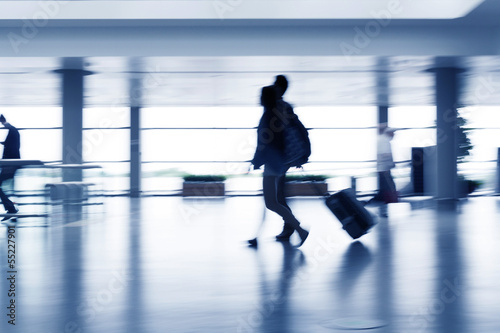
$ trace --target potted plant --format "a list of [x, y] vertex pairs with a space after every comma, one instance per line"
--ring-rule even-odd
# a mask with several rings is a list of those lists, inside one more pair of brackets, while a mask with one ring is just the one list
[[[466, 157], [470, 155], [470, 151], [474, 148], [468, 136], [468, 132], [470, 129], [465, 127], [467, 122], [464, 118], [459, 115], [457, 117], [458, 153], [457, 151], [457, 164], [466, 162]], [[461, 175], [458, 175], [458, 193], [460, 198], [465, 198], [471, 193], [475, 191], [481, 184], [481, 182], [468, 179]]]
[[298, 196], [317, 196], [322, 195], [328, 192], [328, 186], [326, 181], [329, 177], [322, 175], [287, 175], [285, 179], [285, 194], [287, 197]]
[[461, 163], [465, 162], [466, 157], [470, 155], [470, 151], [474, 148], [473, 147], [470, 140], [468, 136], [470, 129], [465, 127], [467, 121], [459, 115], [457, 117], [457, 130], [458, 140], [457, 138], [458, 146], [457, 159], [457, 163]]
[[482, 181], [466, 179], [464, 176], [459, 175], [458, 177], [459, 191], [459, 196], [460, 198], [464, 198], [475, 191], [476, 190], [481, 186], [484, 185]]
[[225, 196], [225, 186], [224, 182], [226, 179], [226, 177], [221, 175], [186, 175], [182, 177], [184, 181], [183, 184], [182, 196]]
[[467, 184], [468, 194], [470, 194], [477, 190], [479, 188], [483, 185], [483, 181], [473, 180], [467, 180]]

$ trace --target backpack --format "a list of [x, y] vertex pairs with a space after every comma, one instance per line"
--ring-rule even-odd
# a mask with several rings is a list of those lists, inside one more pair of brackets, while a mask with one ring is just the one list
[[311, 153], [311, 145], [308, 134], [308, 130], [304, 126], [296, 115], [294, 115], [284, 129], [285, 161], [287, 166], [300, 168], [303, 164], [307, 163]]

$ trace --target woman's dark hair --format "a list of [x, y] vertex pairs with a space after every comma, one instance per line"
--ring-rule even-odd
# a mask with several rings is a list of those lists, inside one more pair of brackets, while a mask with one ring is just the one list
[[284, 75], [277, 75], [275, 81], [274, 86], [279, 90], [278, 93], [279, 96], [276, 97], [282, 97], [283, 95], [286, 91], [288, 87], [288, 81]]
[[276, 107], [276, 94], [275, 89], [271, 86], [267, 86], [262, 88], [261, 99], [261, 105], [264, 107], [265, 111], [269, 110], [269, 111]]

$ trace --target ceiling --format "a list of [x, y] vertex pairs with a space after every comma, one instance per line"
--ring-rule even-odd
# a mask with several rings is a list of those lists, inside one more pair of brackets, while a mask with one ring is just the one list
[[[135, 85], [132, 92], [141, 87], [141, 102], [142, 106], [187, 105], [228, 106], [257, 105], [260, 87], [272, 83], [273, 75], [286, 74], [291, 82], [287, 98], [296, 105], [430, 105], [434, 103], [434, 76], [425, 70], [438, 66], [454, 66], [463, 68], [461, 104], [500, 105], [500, 0], [486, 0], [464, 17], [455, 19], [391, 19], [386, 26], [374, 19], [269, 19], [187, 20], [141, 19], [134, 20], [54, 19], [29, 31], [30, 20], [0, 19], [0, 106], [60, 106], [61, 77], [53, 71], [62, 68], [74, 68], [74, 63], [93, 74], [85, 77], [85, 104], [90, 107], [126, 106], [130, 104], [131, 81]], [[369, 32], [376, 22], [380, 26], [364, 41], [359, 32]]]
[[225, 19], [229, 20], [252, 19], [371, 19], [374, 13], [384, 12], [396, 19], [453, 19], [465, 16], [485, 0], [398, 0], [394, 1], [380, 0], [255, 0], [248, 1], [236, 0], [227, 1], [219, 0], [175, 0], [135, 1], [86, 1], [76, 0], [63, 2], [59, 1], [46, 2], [34, 1], [0, 1], [0, 19], [22, 19], [36, 13], [44, 12], [46, 17], [55, 20], [113, 20], [122, 19], [126, 20], [177, 19], [185, 20], [200, 19]]
[[[271, 83], [275, 75], [282, 73], [288, 76], [291, 84], [286, 97], [296, 105], [430, 105], [434, 103], [434, 76], [426, 70], [434, 66], [436, 59], [431, 57], [357, 57], [346, 67], [343, 58], [337, 57], [157, 57], [133, 59], [118, 57], [90, 57], [84, 59], [84, 67], [94, 74], [85, 77], [85, 106], [93, 107], [128, 106], [131, 89], [135, 96], [140, 89], [143, 106], [250, 106], [257, 105], [260, 88]], [[62, 59], [45, 57], [41, 58], [0, 58], [0, 106], [55, 106], [60, 104], [61, 76], [53, 71], [61, 67]], [[463, 86], [462, 103], [477, 105], [500, 105], [500, 57], [483, 57], [461, 58], [459, 64], [468, 70], [462, 74]], [[136, 82], [136, 86], [131, 88], [131, 82]]]

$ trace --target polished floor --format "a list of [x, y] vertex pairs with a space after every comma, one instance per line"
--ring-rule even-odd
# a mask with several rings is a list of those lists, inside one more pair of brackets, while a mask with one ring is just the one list
[[[500, 197], [479, 197], [461, 201], [455, 209], [437, 209], [433, 203], [417, 201], [389, 205], [388, 218], [380, 218], [377, 226], [359, 241], [353, 242], [319, 199], [292, 199], [292, 208], [305, 227], [311, 230], [310, 239], [299, 249], [272, 240], [282, 225], [279, 218], [270, 213], [265, 215], [266, 223], [257, 249], [248, 248], [244, 241], [253, 236], [264, 212], [261, 197], [237, 197], [221, 199], [185, 199], [178, 197], [147, 197], [139, 199], [107, 198], [104, 207], [90, 207], [79, 216], [54, 211], [48, 228], [26, 218], [14, 229], [16, 257], [14, 285], [8, 279], [8, 225], [0, 226], [1, 296], [0, 332], [42, 333], [91, 332], [123, 333], [266, 332], [300, 333], [311, 332], [342, 332], [348, 329], [371, 332], [428, 332], [433, 333], [500, 332]], [[15, 290], [15, 326], [8, 323], [9, 291], [13, 286]]]

